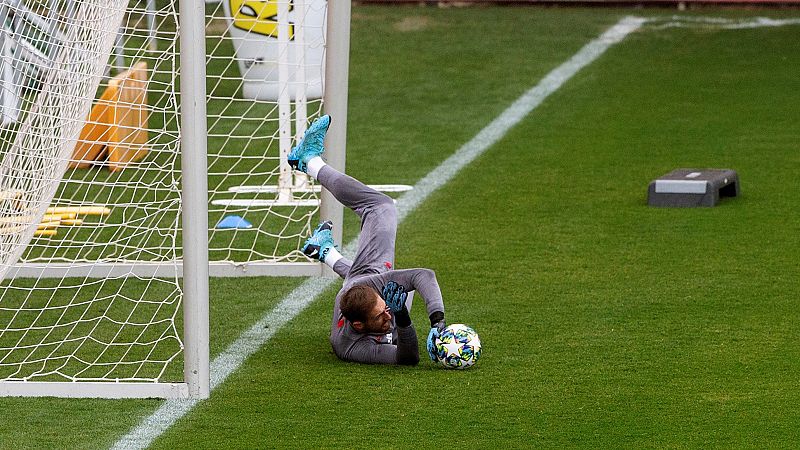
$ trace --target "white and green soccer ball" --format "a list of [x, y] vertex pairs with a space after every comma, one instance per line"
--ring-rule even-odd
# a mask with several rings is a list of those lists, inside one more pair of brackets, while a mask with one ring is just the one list
[[434, 347], [437, 359], [445, 368], [456, 369], [462, 369], [470, 367], [474, 365], [480, 357], [481, 353], [481, 343], [478, 334], [469, 326], [462, 324], [453, 324], [448, 326], [440, 333], [440, 337], [434, 339]]

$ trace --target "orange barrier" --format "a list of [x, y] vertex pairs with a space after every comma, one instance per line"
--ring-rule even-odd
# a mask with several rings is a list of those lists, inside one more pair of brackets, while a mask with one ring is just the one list
[[147, 125], [149, 114], [147, 108], [147, 86], [148, 80], [147, 63], [139, 62], [130, 69], [113, 77], [99, 99], [94, 106], [76, 144], [70, 164], [70, 168], [86, 168], [91, 166], [94, 161], [106, 160], [111, 172], [121, 170], [129, 163], [141, 160], [147, 153], [148, 136]]

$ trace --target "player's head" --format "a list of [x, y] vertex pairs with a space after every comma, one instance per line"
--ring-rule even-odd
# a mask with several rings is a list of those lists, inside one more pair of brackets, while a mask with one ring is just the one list
[[343, 296], [341, 302], [341, 311], [343, 315], [352, 325], [355, 330], [364, 333], [387, 333], [391, 328], [391, 323], [392, 315], [385, 302], [373, 288], [363, 285], [358, 285], [349, 289]]

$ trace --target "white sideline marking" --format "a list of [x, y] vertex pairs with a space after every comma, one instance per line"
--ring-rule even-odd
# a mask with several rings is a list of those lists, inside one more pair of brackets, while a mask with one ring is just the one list
[[777, 27], [795, 25], [800, 25], [800, 18], [776, 19], [761, 17], [734, 19], [707, 17], [700, 16], [700, 17], [674, 15], [674, 16], [662, 18], [651, 18], [647, 20], [654, 23], [663, 20], [667, 21], [653, 28], [659, 29], [670, 28], [681, 28], [700, 27], [735, 30], [742, 29], [750, 29], [766, 27]]
[[[578, 71], [595, 60], [609, 48], [637, 29], [646, 21], [642, 18], [627, 17], [587, 44], [567, 61], [552, 71], [535, 86], [526, 92], [501, 114], [474, 137], [417, 183], [413, 189], [397, 200], [398, 221], [401, 221], [427, 199], [429, 195], [452, 179], [459, 171], [499, 140], [547, 97], [559, 88]], [[243, 364], [246, 359], [257, 351], [284, 325], [301, 312], [320, 294], [338, 281], [332, 278], [311, 278], [304, 282], [218, 356], [210, 364], [210, 387], [212, 391]], [[178, 400], [170, 399], [115, 444], [113, 449], [142, 449], [148, 447], [151, 443], [195, 406], [200, 400]], [[358, 240], [353, 240], [342, 251], [346, 254], [354, 254]]]

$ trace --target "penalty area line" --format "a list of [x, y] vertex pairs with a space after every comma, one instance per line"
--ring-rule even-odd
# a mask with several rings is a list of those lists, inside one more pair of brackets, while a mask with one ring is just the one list
[[[506, 135], [506, 133], [580, 70], [594, 61], [608, 49], [642, 26], [646, 20], [638, 17], [625, 17], [598, 37], [588, 43], [568, 60], [550, 72], [535, 86], [527, 91], [468, 142], [424, 177], [408, 192], [397, 199], [398, 223], [412, 212], [434, 192], [451, 180], [457, 173]], [[330, 278], [309, 278], [286, 296], [274, 309], [270, 311], [213, 360], [210, 365], [210, 387], [212, 391], [221, 384], [272, 337], [282, 327], [300, 313], [337, 280]], [[128, 433], [119, 439], [112, 448], [117, 449], [144, 449], [201, 401], [193, 399], [169, 399]], [[343, 253], [350, 255], [356, 251], [357, 238], [345, 246]]]

